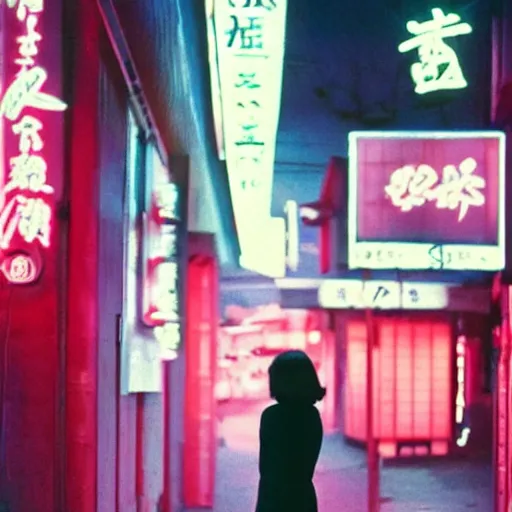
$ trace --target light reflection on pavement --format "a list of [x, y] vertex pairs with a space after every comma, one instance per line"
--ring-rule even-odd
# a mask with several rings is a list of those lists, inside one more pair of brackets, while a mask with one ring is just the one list
[[[381, 494], [384, 498], [380, 512], [492, 512], [491, 491], [492, 487], [491, 464], [487, 461], [445, 461], [432, 463], [383, 468], [381, 474]], [[254, 511], [258, 478], [258, 437], [259, 415], [267, 403], [259, 403], [242, 410], [237, 410], [235, 415], [226, 415], [238, 409], [235, 405], [225, 408], [221, 431], [226, 444], [218, 449], [217, 470], [216, 503], [213, 512], [250, 512]], [[320, 512], [364, 512], [366, 508], [366, 459], [363, 450], [346, 445], [339, 434], [325, 437], [315, 477]]]

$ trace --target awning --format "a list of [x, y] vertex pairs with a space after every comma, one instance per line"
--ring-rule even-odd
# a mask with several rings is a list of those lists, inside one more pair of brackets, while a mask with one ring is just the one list
[[480, 285], [465, 286], [452, 282], [399, 281], [390, 279], [373, 279], [366, 281], [359, 279], [300, 279], [286, 278], [276, 280], [276, 285], [279, 290], [281, 307], [288, 308], [356, 309], [360, 310], [370, 307], [377, 310], [434, 311], [471, 312], [485, 314], [489, 312], [491, 301], [491, 293], [490, 286]]

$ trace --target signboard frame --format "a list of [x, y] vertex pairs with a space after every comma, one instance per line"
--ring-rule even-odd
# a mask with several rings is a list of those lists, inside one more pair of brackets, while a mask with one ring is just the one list
[[[452, 270], [500, 271], [505, 267], [505, 133], [497, 131], [413, 131], [363, 132], [356, 131], [349, 134], [349, 188], [348, 211], [348, 268], [355, 269]], [[498, 158], [497, 227], [497, 245], [488, 245], [477, 243], [437, 243], [433, 241], [410, 242], [406, 240], [398, 241], [370, 241], [359, 238], [358, 214], [360, 179], [360, 172], [358, 154], [358, 145], [363, 139], [385, 140], [437, 140], [498, 139]], [[463, 254], [464, 258], [458, 256]]]

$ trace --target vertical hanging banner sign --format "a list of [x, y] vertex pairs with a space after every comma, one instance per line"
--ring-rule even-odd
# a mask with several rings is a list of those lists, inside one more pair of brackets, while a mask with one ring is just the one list
[[1, 6], [5, 23], [4, 42], [4, 71], [0, 105], [3, 136], [3, 172], [0, 177], [0, 245], [1, 263], [0, 268], [8, 281], [17, 284], [28, 284], [34, 282], [41, 273], [45, 258], [45, 250], [50, 247], [55, 205], [60, 198], [62, 177], [62, 138], [63, 112], [67, 107], [61, 99], [60, 22], [59, 2], [53, 2], [51, 10], [45, 0], [6, 0]]
[[287, 0], [210, 0], [208, 17], [213, 18], [215, 38], [210, 38], [216, 46], [217, 66], [220, 88], [225, 155], [232, 201], [241, 249], [241, 266], [260, 273], [277, 277], [285, 274], [285, 223], [283, 218], [274, 218], [270, 216], [277, 131], [280, 111], [286, 20]]
[[153, 329], [154, 335], [159, 344], [161, 359], [166, 360], [177, 359], [182, 337], [181, 288], [180, 270], [182, 213], [181, 194], [177, 185], [171, 181], [168, 169], [163, 165], [156, 151], [151, 147], [152, 169], [152, 191], [149, 211], [145, 213], [143, 246], [144, 256], [143, 271], [142, 322]]

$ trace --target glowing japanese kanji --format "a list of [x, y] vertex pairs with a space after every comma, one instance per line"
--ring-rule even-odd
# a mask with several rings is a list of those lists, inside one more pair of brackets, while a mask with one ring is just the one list
[[179, 301], [178, 296], [175, 290], [172, 290], [164, 286], [163, 285], [160, 289], [155, 301], [155, 305], [158, 311], [153, 315], [156, 319], [157, 318], [163, 317], [168, 320], [174, 320], [179, 318], [178, 311], [179, 305]]
[[43, 141], [39, 133], [43, 129], [43, 125], [39, 119], [29, 115], [25, 115], [18, 123], [12, 125], [12, 130], [14, 134], [19, 135], [19, 149], [20, 153], [25, 154], [31, 151], [41, 151], [43, 147]]
[[37, 240], [45, 247], [49, 247], [50, 241], [51, 215], [51, 208], [42, 198], [28, 198], [21, 195], [17, 195], [9, 201], [0, 214], [0, 248], [6, 249], [9, 246], [14, 235], [17, 231], [22, 238], [28, 243], [32, 243]]
[[163, 349], [166, 350], [176, 351], [179, 347], [181, 339], [181, 329], [179, 323], [167, 323], [163, 325], [155, 327], [154, 330], [155, 337], [158, 342]]
[[177, 186], [173, 183], [167, 183], [157, 187], [155, 197], [156, 195], [156, 203], [159, 210], [159, 216], [163, 219], [179, 220], [178, 204], [179, 198], [179, 194]]
[[162, 318], [168, 321], [179, 319], [179, 298], [177, 286], [178, 282], [178, 264], [175, 262], [166, 262], [160, 264], [157, 269], [157, 275], [156, 279], [157, 285], [157, 289], [154, 300], [154, 305], [157, 311], [152, 315], [154, 319]]
[[459, 169], [452, 165], [445, 166], [443, 170], [443, 181], [433, 192], [433, 198], [437, 199], [436, 207], [441, 208], [445, 208], [454, 210], [460, 207], [459, 214], [459, 222], [466, 216], [470, 206], [474, 206], [479, 207], [485, 205], [485, 197], [481, 190], [485, 190], [486, 182], [484, 178], [474, 174], [477, 168], [477, 162], [472, 158], [467, 158], [459, 165]]
[[26, 154], [22, 154], [10, 159], [11, 170], [9, 174], [9, 180], [4, 187], [4, 191], [8, 192], [15, 189], [24, 190], [28, 190], [35, 193], [40, 192], [48, 194], [53, 193], [54, 189], [46, 183], [46, 177], [47, 165], [44, 159], [40, 155]]
[[27, 284], [33, 281], [36, 275], [36, 267], [34, 261], [29, 256], [20, 254], [15, 256], [14, 256], [10, 262], [5, 260], [3, 261], [1, 269], [11, 283]]
[[178, 252], [178, 234], [177, 225], [168, 225], [161, 226], [159, 241], [158, 254], [167, 259], [170, 258], [176, 257]]
[[401, 53], [407, 52], [414, 49], [418, 49], [419, 62], [414, 63], [411, 67], [411, 75], [416, 85], [415, 90], [419, 95], [438, 90], [459, 89], [467, 87], [467, 83], [464, 77], [456, 52], [444, 42], [444, 38], [472, 33], [472, 27], [467, 23], [461, 23], [461, 19], [458, 15], [451, 13], [445, 15], [441, 9], [435, 7], [432, 11], [433, 20], [425, 22], [409, 21], [406, 26], [408, 30], [414, 37], [400, 44], [398, 48]]
[[26, 34], [18, 37], [17, 41], [19, 45], [19, 54], [21, 58], [16, 59], [15, 62], [22, 67], [22, 71], [35, 64], [34, 58], [38, 53], [38, 48], [37, 44], [42, 40], [42, 35], [35, 30], [38, 20], [38, 16], [34, 15], [29, 15], [26, 21], [26, 27], [27, 31]]
[[242, 8], [263, 8], [270, 11], [277, 7], [276, 0], [229, 0], [229, 6], [235, 8], [237, 7]]
[[235, 87], [238, 88], [257, 89], [261, 87], [260, 81], [256, 79], [256, 72], [250, 73], [238, 73], [238, 80], [235, 84]]
[[41, 92], [41, 90], [48, 77], [47, 73], [41, 66], [35, 66], [19, 73], [14, 80], [8, 87], [0, 103], [0, 115], [4, 116], [11, 121], [17, 120], [24, 108], [29, 107], [46, 111], [63, 111], [68, 107], [65, 103], [57, 97]]
[[227, 31], [228, 38], [227, 47], [231, 49], [234, 45], [236, 40], [238, 39], [238, 49], [243, 50], [248, 50], [263, 49], [263, 31], [262, 18], [250, 16], [246, 18], [242, 25], [238, 16], [232, 14], [231, 18], [232, 24], [232, 28]]
[[477, 162], [472, 158], [467, 158], [460, 163], [458, 168], [453, 165], [446, 165], [443, 169], [442, 183], [438, 183], [439, 178], [435, 170], [430, 166], [422, 164], [416, 167], [408, 165], [394, 171], [391, 175], [389, 184], [385, 187], [385, 191], [394, 206], [398, 207], [404, 212], [409, 211], [424, 204], [428, 201], [436, 201], [436, 208], [455, 210], [459, 207], [459, 222], [465, 218], [470, 206], [479, 207], [485, 205], [485, 197], [482, 191], [487, 186], [484, 178], [474, 174], [477, 168]]
[[6, 0], [6, 3], [9, 8], [13, 8], [17, 6], [16, 14], [19, 21], [25, 21], [28, 14], [31, 13], [35, 14], [40, 13], [44, 10], [44, 0]]

